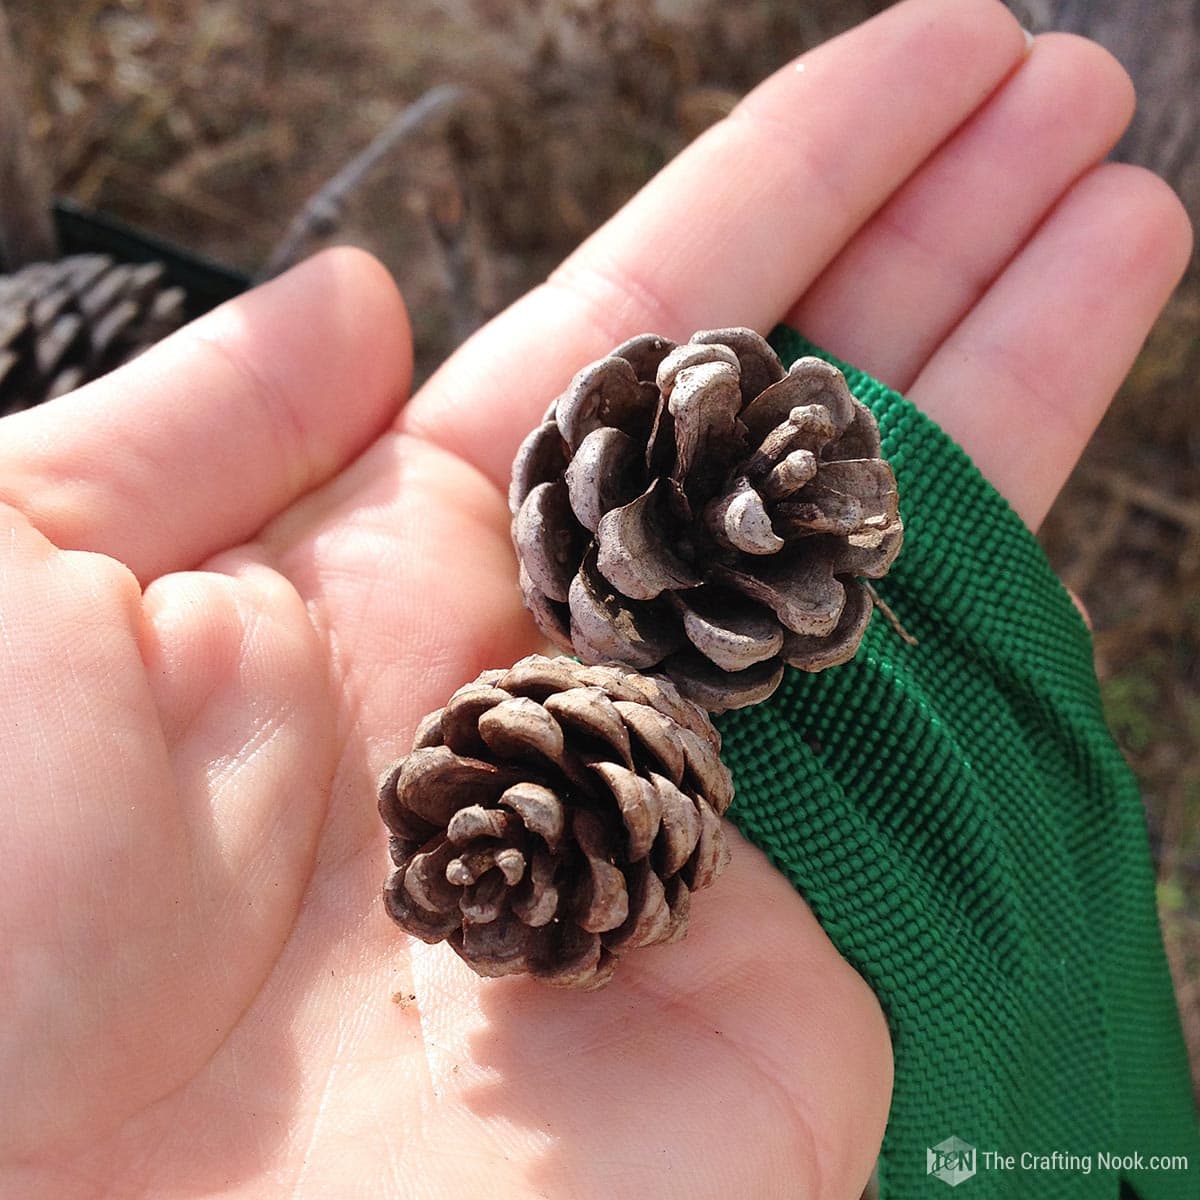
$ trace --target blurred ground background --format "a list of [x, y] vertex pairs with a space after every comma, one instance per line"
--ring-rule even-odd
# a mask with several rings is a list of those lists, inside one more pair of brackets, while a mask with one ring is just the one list
[[[57, 192], [252, 274], [263, 266], [306, 200], [407, 105], [441, 82], [469, 84], [477, 99], [379, 164], [349, 201], [336, 236], [373, 249], [397, 274], [413, 316], [420, 374], [425, 375], [467, 332], [537, 281], [697, 133], [729, 110], [743, 92], [790, 57], [887, 5], [860, 0], [437, 0], [119, 0], [8, 0], [15, 39], [28, 73], [31, 131]], [[1142, 783], [1159, 870], [1160, 909], [1195, 1068], [1200, 1064], [1200, 429], [1195, 410], [1200, 353], [1200, 272], [1193, 268], [1040, 536], [1057, 568], [1090, 608], [1095, 625], [1099, 675], [1112, 724]], [[1114, 7], [1108, 0], [1032, 0], [1014, 6], [1029, 26], [1079, 28]], [[1143, 123], [1125, 150], [1186, 181], [1196, 156], [1162, 168], [1153, 153], [1166, 143]], [[1170, 4], [1179, 38], [1200, 45], [1194, 0]], [[1130, 68], [1147, 94], [1173, 86], [1131, 50]]]

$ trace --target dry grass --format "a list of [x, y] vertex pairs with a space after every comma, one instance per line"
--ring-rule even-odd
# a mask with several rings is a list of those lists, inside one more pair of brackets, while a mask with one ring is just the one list
[[[715, 0], [411, 0], [391, 5], [315, 0], [11, 0], [13, 22], [34, 76], [34, 127], [61, 192], [252, 273], [263, 263], [303, 201], [408, 103], [438, 82], [470, 83], [481, 99], [444, 134], [426, 136], [377, 170], [347, 211], [340, 234], [370, 248], [394, 268], [415, 316], [419, 369], [424, 374], [470, 329], [527, 288], [748, 87], [797, 51], [885, 6], [876, 0], [720, 3]], [[1043, 532], [1048, 553], [1094, 614], [1100, 675], [1113, 725], [1142, 782], [1160, 873], [1160, 904], [1195, 1064], [1200, 1062], [1200, 501], [1196, 488], [1200, 432], [1195, 420], [1200, 282], [1193, 280], [1174, 303]]]

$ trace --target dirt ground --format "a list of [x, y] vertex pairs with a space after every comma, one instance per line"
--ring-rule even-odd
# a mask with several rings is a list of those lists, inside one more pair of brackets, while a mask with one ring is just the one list
[[[426, 374], [465, 334], [535, 282], [704, 127], [725, 113], [752, 84], [804, 48], [884, 7], [883, 3], [686, 0], [341, 0], [12, 0], [8, 7], [30, 76], [32, 127], [58, 192], [254, 275], [264, 266], [307, 199], [408, 105], [442, 82], [467, 85], [473, 96], [460, 110], [380, 163], [344, 205], [335, 236], [373, 249], [396, 273], [414, 317], [420, 374]], [[1195, 1066], [1200, 1062], [1200, 431], [1194, 411], [1200, 356], [1200, 282], [1194, 277], [1178, 295], [1041, 534], [1052, 561], [1093, 613], [1100, 676], [1110, 719], [1142, 783], [1159, 870], [1159, 903]]]

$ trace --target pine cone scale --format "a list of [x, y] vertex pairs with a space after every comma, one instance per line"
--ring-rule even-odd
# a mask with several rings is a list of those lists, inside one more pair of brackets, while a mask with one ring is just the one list
[[610, 762], [597, 762], [592, 764], [592, 768], [604, 782], [616, 803], [627, 837], [625, 855], [630, 862], [636, 862], [646, 857], [651, 849], [661, 821], [661, 804], [651, 784], [637, 775], [632, 770]]
[[632, 749], [628, 730], [617, 707], [599, 687], [575, 687], [567, 691], [553, 695], [543, 701], [544, 707], [565, 725], [570, 726], [587, 737], [594, 739], [616, 755], [627, 766], [632, 766]]
[[[544, 930], [532, 930], [520, 925], [511, 925], [498, 921], [484, 923], [466, 922], [446, 940], [471, 964], [486, 964], [489, 978], [533, 970], [536, 945], [544, 940]], [[598, 958], [598, 938], [595, 953]]]
[[556, 423], [547, 420], [525, 439], [514, 462], [509, 492], [510, 509], [515, 514], [533, 489], [542, 481], [560, 478], [569, 461], [565, 442]]
[[480, 715], [477, 726], [479, 735], [491, 751], [507, 760], [546, 759], [561, 764], [564, 758], [565, 740], [562, 728], [550, 713], [539, 703], [526, 697], [509, 697], [499, 704], [489, 708]]
[[519, 818], [528, 831], [539, 836], [552, 852], [558, 848], [566, 828], [564, 809], [560, 799], [550, 788], [526, 780], [505, 790], [497, 802], [512, 810]]
[[573, 664], [561, 658], [548, 659], [541, 656], [532, 656], [520, 661], [507, 670], [498, 672], [491, 681], [494, 685], [510, 693], [542, 701], [577, 685], [578, 676]]
[[445, 826], [453, 814], [466, 803], [486, 804], [495, 801], [508, 786], [519, 781], [519, 773], [513, 768], [458, 755], [447, 746], [436, 746], [412, 752], [403, 762], [399, 774], [392, 785], [397, 807], [384, 816], [400, 820], [401, 811], [424, 822], [429, 826]]
[[582, 656], [594, 663], [618, 661], [640, 669], [652, 667], [682, 646], [685, 636], [679, 623], [673, 619], [670, 606], [664, 600], [640, 601], [623, 596], [600, 574], [596, 560], [597, 551], [593, 547], [570, 584], [569, 601], [571, 636]]
[[723, 835], [719, 819], [711, 808], [701, 799], [697, 804], [700, 814], [700, 829], [696, 849], [690, 860], [681, 871], [681, 876], [693, 891], [710, 886], [729, 863], [728, 845]]
[[686, 598], [677, 598], [682, 610], [684, 631], [692, 645], [717, 667], [726, 672], [735, 673], [775, 657], [783, 647], [784, 631], [772, 613], [738, 593], [715, 593], [713, 588]]
[[511, 900], [512, 911], [521, 922], [531, 928], [540, 928], [550, 923], [558, 910], [560, 899], [557, 887], [553, 883], [555, 864], [550, 854], [542, 850], [535, 850], [530, 867], [529, 876], [518, 889], [514, 889]]
[[781, 500], [793, 494], [814, 478], [818, 469], [817, 457], [811, 450], [803, 448], [786, 451], [782, 458], [775, 462], [761, 479], [758, 490], [765, 501]]
[[558, 426], [571, 451], [577, 452], [590, 433], [603, 428], [616, 428], [643, 440], [653, 417], [654, 394], [642, 389], [632, 365], [623, 358], [611, 356], [594, 364], [577, 375], [558, 412]]
[[547, 967], [530, 963], [535, 976], [554, 986], [569, 987], [581, 990], [595, 990], [608, 982], [616, 966], [616, 958], [603, 949], [600, 935], [586, 933], [576, 927], [569, 927], [556, 939], [551, 941], [550, 959], [555, 965]]
[[791, 412], [797, 408], [818, 410], [827, 414], [832, 428], [831, 439], [840, 436], [850, 425], [854, 416], [856, 402], [839, 371], [822, 360], [808, 358], [799, 360], [801, 370], [794, 368], [751, 401], [740, 415], [753, 439], [760, 441], [777, 427], [787, 423]]
[[774, 509], [778, 523], [797, 536], [815, 532], [849, 537], [862, 531], [887, 529], [898, 519], [898, 496], [890, 468], [880, 460], [840, 460], [826, 465], [817, 477], [777, 504]]
[[737, 569], [720, 565], [712, 567], [712, 576], [773, 612], [783, 630], [811, 636], [823, 636], [833, 633], [845, 602], [845, 588], [832, 574], [832, 566], [828, 561], [797, 556], [780, 561], [778, 555], [755, 573], [748, 567]]
[[700, 818], [695, 803], [689, 803], [686, 795], [667, 779], [651, 773], [650, 781], [657, 795], [661, 814], [661, 832], [655, 847], [654, 865], [662, 877], [671, 877], [681, 872], [696, 849], [700, 833]]
[[514, 518], [513, 538], [520, 550], [523, 566], [530, 580], [547, 598], [560, 603], [567, 603], [570, 584], [579, 555], [577, 527], [573, 518], [567, 486], [561, 482], [544, 482], [534, 487]]
[[679, 735], [684, 748], [685, 760], [685, 781], [681, 784], [672, 786], [678, 791], [685, 787], [704, 796], [718, 814], [723, 815], [731, 802], [733, 794], [732, 780], [729, 772], [720, 758], [720, 742], [714, 744], [688, 729], [679, 729]]
[[[722, 478], [731, 462], [736, 461], [744, 447], [744, 428], [737, 420], [742, 401], [737, 368], [724, 361], [695, 363], [675, 372], [668, 371], [672, 359], [670, 355], [660, 368], [658, 384], [667, 400], [675, 434], [676, 462], [670, 474], [690, 500], [699, 492], [708, 490]], [[707, 355], [721, 348], [704, 348]]]
[[126, 290], [130, 281], [131, 271], [127, 265], [116, 264], [96, 279], [93, 285], [81, 294], [78, 301], [78, 307], [85, 317], [93, 319], [107, 310]]
[[486, 753], [486, 745], [479, 733], [478, 723], [483, 714], [511, 697], [507, 692], [487, 684], [477, 684], [460, 689], [439, 713], [437, 730], [434, 736], [458, 754], [476, 757]]
[[93, 354], [102, 359], [119, 340], [136, 322], [139, 312], [139, 305], [133, 300], [125, 300], [117, 303], [111, 308], [93, 317], [91, 336]]
[[881, 441], [878, 425], [871, 410], [854, 398], [854, 415], [850, 425], [834, 444], [828, 447], [824, 457], [827, 463], [847, 459], [874, 460], [881, 457]]
[[603, 821], [594, 813], [584, 809], [574, 812], [573, 831], [576, 842], [586, 861], [587, 870], [577, 903], [576, 924], [587, 933], [601, 934], [620, 928], [628, 917], [629, 901], [625, 875], [608, 860], [614, 849], [610, 846]]
[[613, 703], [632, 736], [631, 743], [636, 739], [639, 749], [638, 758], [646, 760], [658, 767], [676, 785], [681, 784], [686, 766], [685, 750], [675, 723], [667, 716], [641, 703], [616, 699]]
[[902, 534], [898, 523], [883, 530], [865, 530], [846, 539], [834, 551], [835, 569], [842, 578], [849, 576], [876, 579], [886, 576], [902, 545]]
[[[25, 408], [65, 392], [103, 374], [131, 358], [181, 324], [184, 318], [184, 294], [180, 288], [164, 286], [162, 264], [150, 263], [135, 267], [117, 264], [104, 255], [76, 255], [55, 262], [33, 264], [12, 275], [0, 277], [0, 361], [0, 414]], [[8, 354], [14, 357], [4, 370]]]
[[74, 313], [65, 313], [48, 322], [34, 349], [33, 359], [38, 373], [51, 380], [49, 391], [54, 392], [55, 376], [75, 343], [83, 326], [83, 318]]
[[646, 491], [630, 502], [605, 513], [597, 527], [597, 569], [622, 595], [635, 600], [653, 600], [666, 591], [674, 592], [699, 586], [703, 579], [671, 550], [667, 541], [668, 523], [661, 514], [661, 480], [655, 480]]
[[[678, 405], [690, 397], [698, 384], [719, 375], [735, 383], [739, 382], [739, 359], [732, 349], [723, 345], [701, 345], [694, 342], [676, 346], [661, 360], [652, 377], [662, 396], [672, 398], [675, 402], [668, 407], [674, 416]], [[676, 390], [682, 372], [692, 382]], [[729, 367], [730, 371], [722, 372], [721, 367]], [[740, 404], [734, 404], [735, 413]]]
[[66, 287], [59, 287], [36, 299], [29, 309], [29, 315], [36, 326], [50, 326], [70, 307], [72, 294]]
[[772, 695], [782, 680], [784, 665], [782, 658], [771, 658], [734, 672], [723, 669], [700, 651], [689, 650], [672, 656], [664, 665], [665, 671], [692, 700], [715, 713], [762, 702]]
[[776, 532], [771, 515], [767, 511], [762, 497], [745, 475], [735, 480], [731, 491], [710, 503], [705, 509], [704, 520], [715, 542], [730, 552], [760, 556], [775, 555], [785, 548], [786, 543]]
[[[403, 867], [393, 872], [384, 891], [388, 914], [409, 933], [428, 943], [435, 943], [445, 940], [460, 929], [461, 917], [456, 906], [446, 905], [443, 909], [437, 906], [435, 897], [429, 895], [419, 879], [410, 879], [411, 868]], [[417, 901], [413, 895], [420, 895], [429, 902], [423, 904]]]
[[480, 874], [477, 879], [461, 887], [461, 896], [459, 907], [465, 919], [475, 925], [483, 925], [493, 922], [499, 917], [508, 885], [502, 872], [490, 870], [496, 856], [490, 856], [479, 867]]
[[733, 351], [738, 361], [744, 400], [749, 401], [786, 375], [777, 355], [755, 331], [740, 327], [731, 327], [695, 333], [689, 341], [695, 344], [724, 347]]
[[846, 599], [836, 627], [831, 633], [817, 636], [786, 632], [783, 652], [788, 661], [806, 670], [815, 671], [841, 664], [853, 658], [873, 611], [872, 602], [866, 590], [856, 578], [843, 577]]
[[636, 441], [620, 429], [606, 426], [587, 434], [564, 473], [571, 510], [583, 528], [595, 534], [603, 514], [632, 500], [642, 489], [642, 452]]
[[444, 839], [438, 839], [429, 848], [414, 855], [409, 863], [404, 886], [412, 901], [429, 912], [444, 912], [458, 904], [461, 891], [447, 880], [447, 871], [456, 854], [456, 846]]
[[[513, 814], [476, 804], [457, 810], [449, 820], [446, 831], [448, 841], [460, 847], [473, 840], [483, 838], [504, 838], [514, 833], [516, 822]], [[497, 802], [502, 804], [507, 790]]]
[[629, 888], [629, 915], [625, 923], [606, 940], [610, 950], [617, 954], [666, 940], [671, 930], [673, 915], [660, 877], [645, 862], [639, 862], [631, 873]]
[[617, 347], [609, 357], [622, 358], [631, 365], [639, 382], [650, 383], [654, 381], [661, 362], [675, 347], [675, 343], [669, 339], [653, 334], [640, 334], [629, 339]]

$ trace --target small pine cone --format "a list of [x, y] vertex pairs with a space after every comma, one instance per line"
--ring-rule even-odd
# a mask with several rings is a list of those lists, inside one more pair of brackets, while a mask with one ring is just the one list
[[770, 345], [748, 328], [699, 332], [684, 346], [650, 334], [634, 338], [579, 373], [523, 444], [514, 463], [510, 500], [523, 596], [544, 634], [586, 662], [612, 661], [669, 675], [683, 694], [715, 713], [764, 700], [777, 688], [785, 663], [814, 672], [850, 659], [861, 642], [873, 605], [860, 579], [883, 577], [900, 549], [902, 533], [894, 474], [881, 455], [878, 425], [836, 368], [817, 358], [801, 358], [786, 373]]
[[185, 296], [179, 287], [164, 287], [162, 264], [121, 265], [101, 254], [72, 255], [54, 262], [36, 263], [8, 276], [0, 276], [0, 415], [26, 408], [66, 392], [104, 374], [141, 352], [183, 323]]
[[389, 829], [394, 870], [384, 891], [388, 912], [403, 929], [426, 942], [446, 941], [483, 977], [525, 972], [551, 984], [589, 990], [607, 983], [620, 955], [636, 947], [679, 940], [686, 933], [691, 892], [709, 885], [725, 867], [729, 854], [720, 819], [732, 799], [732, 778], [719, 758], [720, 738], [704, 711], [682, 698], [669, 682], [608, 665], [584, 666], [568, 659], [532, 656], [505, 670], [490, 670], [456, 692], [444, 708], [424, 719], [411, 752], [388, 771], [380, 789], [380, 812]]

